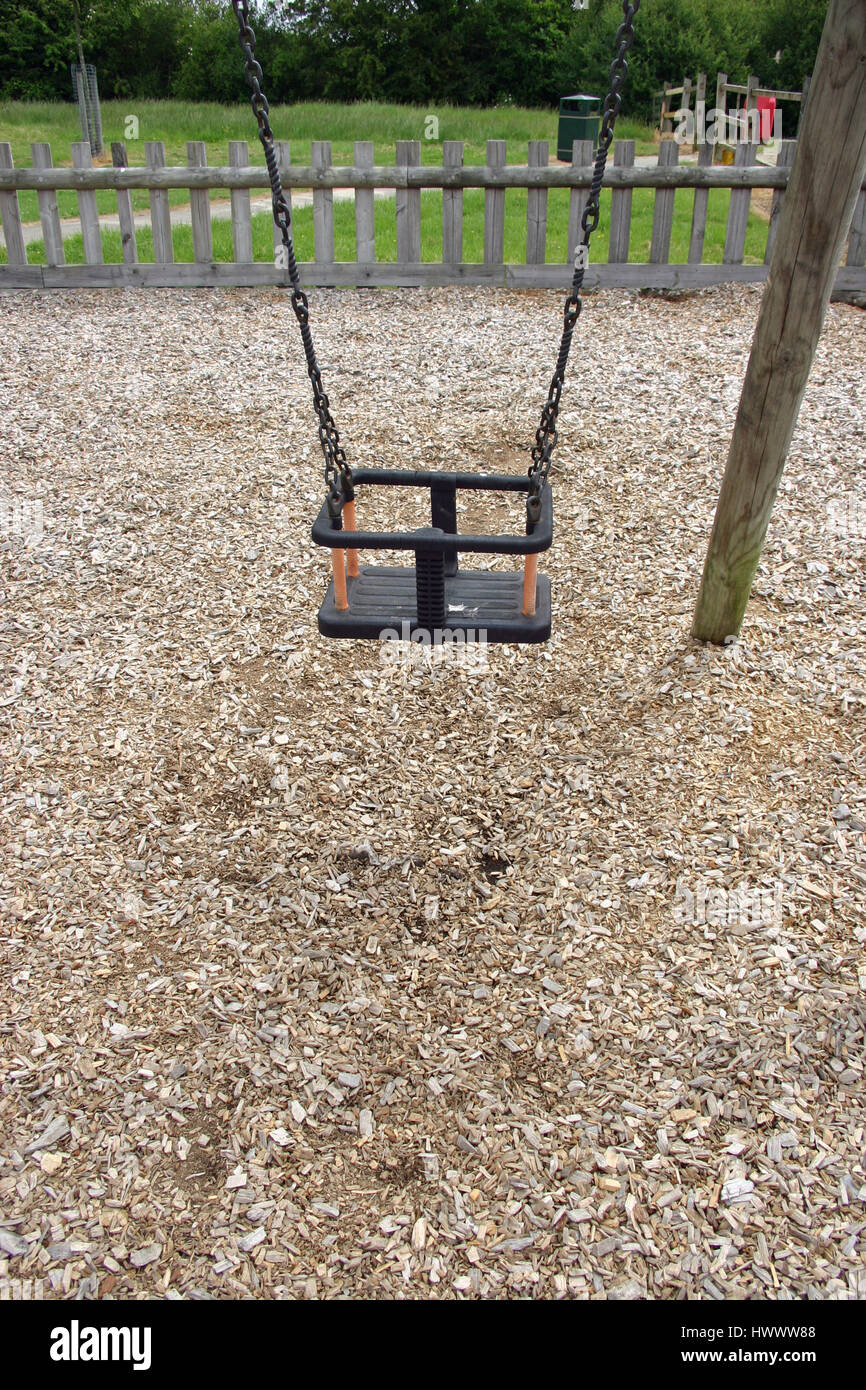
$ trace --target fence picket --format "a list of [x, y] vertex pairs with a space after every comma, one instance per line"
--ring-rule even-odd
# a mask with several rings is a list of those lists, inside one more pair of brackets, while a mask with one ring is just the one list
[[[235, 189], [230, 192], [233, 250], [235, 263], [244, 264], [254, 262], [253, 250], [250, 195], [247, 189]], [[230, 168], [242, 168], [247, 166], [249, 162], [248, 142], [245, 140], [229, 141], [228, 151]]]
[[[118, 188], [116, 193], [123, 260], [125, 265], [135, 265], [138, 259], [136, 235], [131, 195], [128, 189]], [[127, 155], [125, 142], [111, 142], [113, 168], [127, 168]]]
[[[365, 189], [357, 188], [355, 192], [356, 261], [360, 264], [375, 263], [375, 193], [373, 189]], [[374, 164], [374, 145], [372, 141], [359, 141], [354, 143], [354, 158], [356, 167], [360, 169], [372, 168]]]
[[[505, 188], [490, 188], [485, 190], [484, 243], [484, 265], [501, 265], [504, 261]], [[486, 143], [486, 161], [488, 170], [504, 168], [506, 160], [506, 140], [492, 139]]]
[[[463, 189], [445, 189], [443, 191], [443, 246], [442, 259], [444, 264], [460, 264], [463, 256]], [[464, 141], [443, 141], [443, 167], [449, 168], [462, 167], [464, 156]]]
[[[688, 258], [689, 264], [700, 264], [702, 260], [706, 230], [708, 207], [709, 190], [705, 188], [695, 188]], [[710, 167], [713, 162], [713, 145], [705, 141], [700, 147], [698, 154], [698, 167]]]
[[[50, 190], [37, 195], [46, 261], [49, 266], [65, 265], [65, 256], [56, 190]], [[50, 144], [43, 142], [34, 142], [30, 144], [33, 168], [52, 169], [52, 158]]]
[[[584, 187], [571, 189], [569, 208], [569, 222], [567, 252], [567, 260], [573, 263], [576, 248], [583, 238], [581, 221], [588, 197], [589, 189]], [[581, 168], [587, 167], [592, 164], [593, 149], [592, 140], [575, 140], [572, 147], [572, 167]]]
[[[751, 199], [751, 188], [735, 189], [731, 193], [723, 256], [723, 263], [727, 265], [742, 265]], [[756, 145], [748, 143], [738, 143], [735, 150], [734, 167], [742, 167], [753, 163], [756, 150]]]
[[[671, 188], [661, 188], [656, 191], [654, 203], [653, 222], [649, 260], [650, 264], [665, 264], [669, 263], [670, 245], [673, 223], [675, 190]], [[679, 146], [675, 139], [663, 139], [659, 147], [658, 164], [660, 169], [677, 165], [679, 158]]]
[[[104, 258], [102, 245], [96, 194], [88, 190], [80, 190], [77, 195], [85, 260], [88, 265], [101, 264]], [[83, 141], [72, 143], [73, 168], [78, 169], [87, 169], [92, 167], [92, 154], [89, 142]]]
[[[627, 263], [629, 255], [630, 232], [632, 209], [632, 189], [612, 189], [611, 204], [611, 212], [608, 260], [613, 263]], [[631, 140], [615, 141], [614, 148], [614, 168], [630, 168], [634, 166], [635, 152], [635, 142]]]
[[[395, 196], [396, 220], [397, 260], [399, 264], [417, 263], [421, 262], [421, 194], [418, 188], [403, 189], [397, 188]], [[396, 143], [396, 167], [407, 168], [420, 165], [420, 141], [402, 141]]]
[[[548, 190], [544, 188], [529, 188], [527, 203], [526, 264], [544, 264], [546, 256], [546, 233]], [[549, 164], [549, 141], [529, 141], [528, 167], [537, 168], [546, 168]]]
[[[26, 250], [17, 191], [2, 191], [0, 195], [0, 212], [6, 245], [9, 266], [22, 266], [27, 264]], [[0, 169], [12, 170], [14, 166], [10, 143], [0, 141]]]
[[[193, 260], [198, 263], [210, 263], [213, 259], [213, 246], [209, 191], [205, 189], [191, 189], [190, 194], [190, 209], [193, 243]], [[187, 141], [187, 163], [190, 168], [198, 168], [207, 167], [206, 144], [201, 141]]]
[[[317, 264], [331, 264], [335, 261], [333, 207], [333, 190], [329, 188], [314, 187], [313, 195], [314, 245], [315, 260]], [[311, 148], [311, 163], [315, 171], [329, 169], [332, 164], [332, 146], [330, 141], [313, 141]]]
[[[150, 189], [149, 196], [153, 242], [154, 261], [158, 264], [171, 264], [174, 260], [169, 200], [168, 192], [156, 189]], [[145, 164], [150, 169], [161, 169], [166, 167], [165, 147], [163, 141], [154, 141], [145, 143]]]

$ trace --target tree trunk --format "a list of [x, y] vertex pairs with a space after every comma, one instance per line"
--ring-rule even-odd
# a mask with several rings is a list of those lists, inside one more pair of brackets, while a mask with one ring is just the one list
[[692, 629], [695, 638], [720, 643], [739, 633], [823, 322], [853, 209], [866, 172], [866, 0], [831, 0], [809, 93], [809, 100], [781, 214], [774, 253], [763, 297], [705, 563]]

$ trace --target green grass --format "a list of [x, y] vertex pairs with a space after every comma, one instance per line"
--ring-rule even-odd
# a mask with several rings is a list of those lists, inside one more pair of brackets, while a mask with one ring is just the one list
[[[506, 195], [505, 262], [519, 263], [525, 260], [527, 191], [510, 189]], [[629, 260], [645, 263], [649, 258], [654, 199], [652, 190], [634, 190]], [[561, 264], [566, 258], [569, 196], [566, 190], [554, 190], [549, 193], [546, 256], [547, 261]], [[468, 190], [464, 195], [464, 261], [483, 262], [484, 193], [480, 190]], [[709, 198], [704, 261], [721, 263], [729, 199], [727, 190], [712, 190]], [[441, 192], [422, 193], [422, 260], [441, 261]], [[675, 194], [675, 211], [670, 260], [682, 264], [687, 258], [694, 191], [682, 189]], [[393, 262], [397, 259], [394, 199], [376, 199], [375, 208], [377, 261]], [[334, 201], [335, 251], [337, 261], [352, 261], [355, 255], [354, 212], [352, 201]], [[301, 262], [314, 259], [312, 208], [296, 208], [293, 219], [296, 251]], [[270, 215], [264, 214], [253, 217], [254, 259], [262, 261], [272, 259], [273, 237]], [[762, 263], [768, 225], [753, 214], [749, 217], [745, 263]], [[233, 260], [231, 225], [229, 221], [213, 221], [214, 258], [218, 261]], [[191, 227], [174, 227], [173, 240], [176, 261], [193, 260]], [[602, 196], [602, 218], [597, 239], [599, 261], [605, 259], [611, 194], [606, 189]], [[104, 260], [119, 263], [122, 257], [119, 232], [103, 231]], [[142, 262], [153, 261], [153, 243], [149, 227], [137, 232], [138, 256]], [[67, 263], [84, 263], [82, 238], [78, 236], [64, 242]], [[44, 248], [40, 241], [27, 248], [30, 264], [45, 264]]]
[[[558, 118], [556, 112], [506, 106], [489, 110], [443, 106], [426, 108], [365, 102], [356, 104], [308, 103], [271, 108], [271, 121], [276, 137], [290, 141], [292, 162], [308, 165], [312, 140], [331, 140], [333, 161], [339, 165], [353, 164], [353, 145], [356, 140], [373, 140], [377, 164], [393, 164], [397, 139], [419, 139], [423, 164], [441, 164], [443, 140], [464, 140], [466, 164], [484, 164], [486, 139], [505, 138], [509, 163], [526, 163], [528, 140], [547, 139], [555, 151]], [[248, 140], [252, 164], [265, 164], [251, 107], [149, 101], [105, 102], [101, 105], [104, 144], [108, 153], [97, 162], [110, 164], [111, 141], [125, 140], [129, 164], [144, 165], [146, 141], [163, 140], [168, 165], [185, 165], [187, 140], [205, 140], [209, 164], [227, 165], [229, 140]], [[9, 141], [16, 167], [31, 165], [30, 141], [48, 141], [57, 166], [71, 166], [70, 143], [81, 139], [76, 106], [71, 103], [40, 103], [0, 102], [0, 141]], [[617, 126], [617, 137], [635, 139], [637, 154], [652, 153], [655, 147], [651, 128], [625, 119]], [[35, 193], [20, 194], [21, 215], [26, 222], [39, 220]], [[57, 195], [61, 218], [77, 215], [76, 194], [62, 191]], [[99, 191], [96, 201], [100, 212], [115, 211], [114, 194]], [[126, 119], [133, 114], [139, 121], [139, 140], [125, 139]], [[438, 140], [425, 140], [425, 124], [431, 114], [439, 120]], [[148, 209], [147, 191], [133, 190], [132, 199], [135, 211]], [[189, 200], [181, 189], [169, 195], [176, 206]]]

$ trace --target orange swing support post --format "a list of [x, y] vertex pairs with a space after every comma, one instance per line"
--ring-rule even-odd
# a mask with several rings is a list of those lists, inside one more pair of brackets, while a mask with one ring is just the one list
[[[348, 577], [358, 578], [360, 574], [357, 549], [352, 548], [332, 548], [332, 568], [334, 583], [334, 597], [336, 609], [341, 612], [349, 612], [348, 588], [347, 581]], [[344, 502], [342, 511], [343, 529], [350, 531], [356, 531], [356, 513], [354, 496]]]
[[[354, 498], [344, 503], [343, 512], [345, 530], [353, 531], [357, 529], [355, 503]], [[346, 564], [348, 577], [359, 577], [360, 573], [357, 549], [348, 548], [346, 552]]]
[[538, 554], [529, 554], [525, 556], [524, 566], [522, 614], [526, 617], [533, 617], [536, 611], [538, 558]]
[[349, 610], [345, 552], [342, 548], [333, 548], [332, 553], [332, 566], [334, 586], [335, 605], [338, 611], [345, 612]]

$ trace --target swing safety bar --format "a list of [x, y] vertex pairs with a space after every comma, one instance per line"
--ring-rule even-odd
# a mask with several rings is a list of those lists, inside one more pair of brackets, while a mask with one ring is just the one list
[[[553, 536], [552, 495], [549, 483], [542, 488], [540, 519], [526, 535], [459, 535], [456, 529], [456, 491], [461, 490], [529, 492], [531, 481], [528, 475], [489, 475], [384, 469], [353, 469], [354, 487], [366, 485], [430, 488], [431, 494], [432, 526], [442, 533], [435, 537], [436, 546], [449, 554], [463, 552], [526, 555], [539, 553], [551, 547]], [[312, 538], [318, 545], [348, 549], [414, 550], [418, 546], [419, 532], [369, 532], [343, 528], [342, 519], [354, 521], [354, 499], [340, 505], [340, 521], [331, 516], [328, 501], [324, 503], [312, 528]]]

